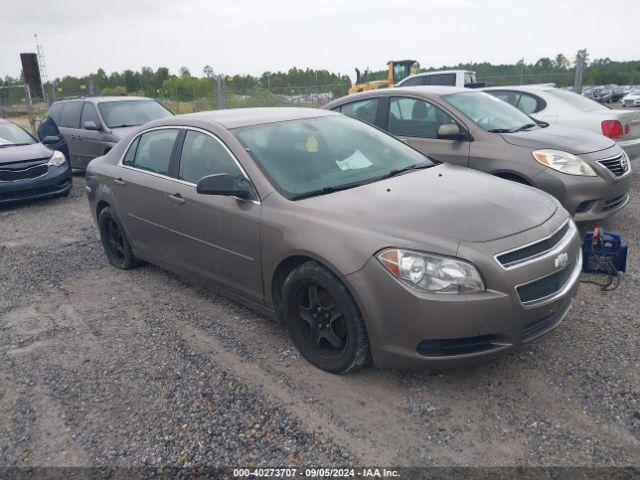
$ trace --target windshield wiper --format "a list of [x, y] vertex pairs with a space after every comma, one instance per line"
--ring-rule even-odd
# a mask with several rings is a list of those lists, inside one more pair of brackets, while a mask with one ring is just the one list
[[123, 124], [119, 125], [115, 125], [109, 127], [111, 128], [119, 128], [132, 127], [142, 125], [140, 124]]
[[381, 176], [361, 181], [335, 186], [329, 186], [308, 192], [303, 193], [289, 197], [292, 200], [297, 200], [326, 194], [349, 189], [368, 184], [384, 179], [389, 178], [410, 170], [428, 168], [435, 166], [435, 163], [426, 163], [422, 164], [415, 164], [402, 168], [393, 170]]
[[370, 182], [355, 182], [353, 183], [335, 186], [330, 186], [296, 195], [289, 197], [292, 200], [297, 200], [326, 194], [348, 189], [353, 188]]
[[513, 132], [517, 132], [531, 128], [537, 126], [537, 124], [535, 123], [529, 123], [524, 125], [514, 130], [513, 131]]
[[414, 170], [428, 168], [429, 168], [435, 165], [432, 163], [426, 163], [422, 164], [416, 164], [410, 165], [406, 167], [401, 168], [392, 170], [386, 174], [383, 175], [372, 180], [375, 181], [393, 177], [410, 170]]
[[514, 130], [512, 129], [499, 128], [495, 128], [493, 129], [489, 129], [486, 131], [493, 133], [514, 133]]

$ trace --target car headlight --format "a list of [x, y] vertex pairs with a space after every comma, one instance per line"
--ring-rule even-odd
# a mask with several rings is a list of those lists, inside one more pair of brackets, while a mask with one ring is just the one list
[[377, 258], [388, 271], [395, 277], [412, 287], [425, 292], [452, 293], [462, 293], [484, 291], [485, 285], [476, 267], [465, 261], [427, 253], [393, 248], [383, 250], [377, 254]]
[[53, 155], [51, 157], [48, 162], [48, 165], [53, 166], [59, 167], [63, 165], [66, 161], [66, 157], [65, 156], [62, 152], [58, 151], [54, 151]]
[[570, 153], [557, 150], [547, 149], [533, 151], [534, 158], [541, 164], [566, 174], [588, 176], [596, 176], [596, 174], [592, 167], [579, 157]]

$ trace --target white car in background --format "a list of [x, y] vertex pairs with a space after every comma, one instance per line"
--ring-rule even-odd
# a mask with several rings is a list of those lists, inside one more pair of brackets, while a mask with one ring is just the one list
[[640, 89], [634, 89], [625, 95], [621, 100], [622, 106], [625, 107], [635, 107], [640, 106]]
[[550, 85], [528, 85], [524, 86], [512, 86], [490, 87], [483, 90], [511, 104], [536, 120], [543, 121], [552, 124], [585, 129], [600, 133], [614, 140], [626, 152], [629, 159], [634, 160], [640, 158], [640, 110], [630, 110], [612, 109], [597, 102], [567, 90], [560, 89]]

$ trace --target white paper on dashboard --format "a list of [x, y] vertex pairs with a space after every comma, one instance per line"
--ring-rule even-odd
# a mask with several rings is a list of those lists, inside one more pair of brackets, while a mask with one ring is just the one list
[[352, 170], [366, 168], [372, 165], [372, 163], [360, 150], [356, 150], [352, 155], [343, 160], [337, 160], [336, 162], [338, 166], [341, 170]]

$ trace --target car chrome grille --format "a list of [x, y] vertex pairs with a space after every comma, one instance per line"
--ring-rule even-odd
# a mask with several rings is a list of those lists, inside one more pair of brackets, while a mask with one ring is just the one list
[[597, 161], [606, 168], [616, 177], [620, 177], [624, 175], [628, 172], [629, 168], [629, 163], [623, 153], [615, 157]]
[[578, 254], [561, 270], [548, 276], [517, 287], [517, 292], [521, 301], [525, 305], [529, 305], [541, 302], [548, 298], [553, 296], [562, 290], [567, 284], [571, 278], [579, 262], [580, 254]]
[[508, 268], [532, 259], [554, 248], [566, 235], [570, 228], [570, 222], [568, 221], [555, 233], [551, 236], [536, 243], [508, 252], [498, 255], [497, 260], [503, 267]]
[[26, 169], [19, 170], [0, 169], [0, 181], [15, 181], [19, 180], [36, 178], [45, 174], [48, 172], [48, 165], [46, 164], [37, 165]]

